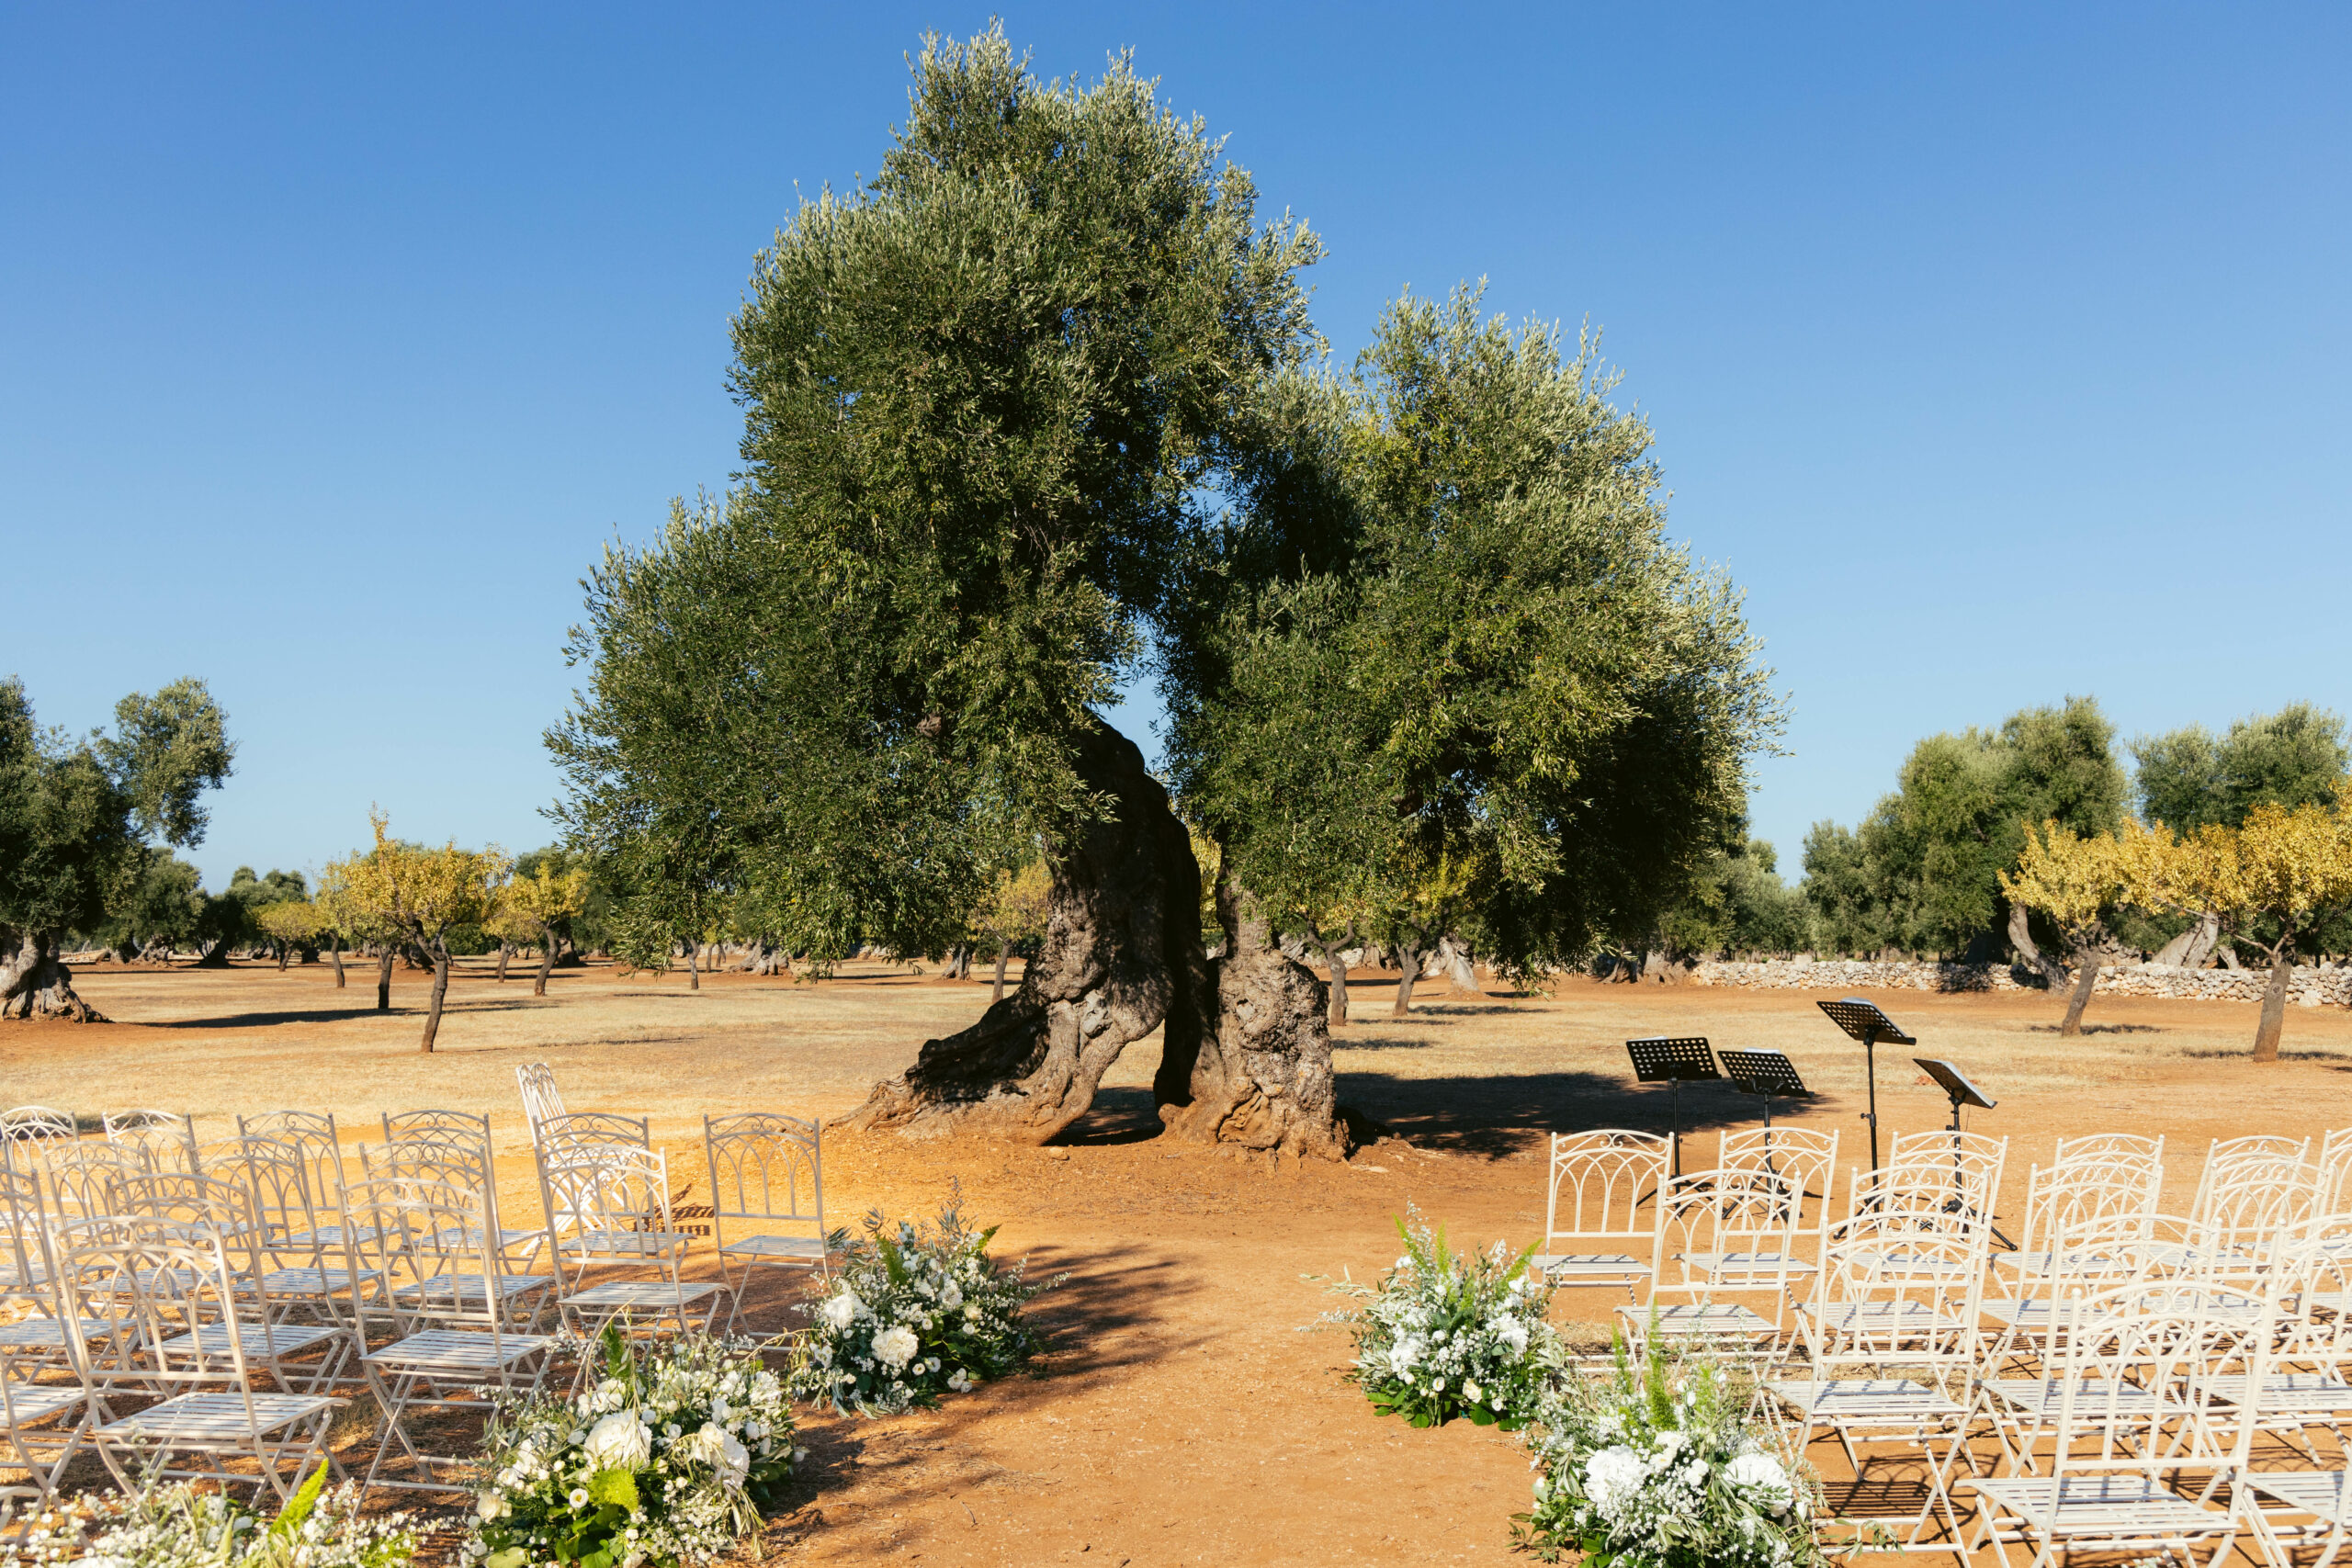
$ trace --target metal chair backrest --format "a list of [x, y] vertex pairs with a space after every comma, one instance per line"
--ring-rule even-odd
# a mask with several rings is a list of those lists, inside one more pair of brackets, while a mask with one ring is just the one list
[[1696, 1172], [1667, 1179], [1657, 1199], [1658, 1230], [1653, 1244], [1652, 1292], [1710, 1301], [1731, 1295], [1770, 1295], [1770, 1311], [1759, 1311], [1777, 1329], [1790, 1284], [1810, 1271], [1798, 1253], [1800, 1212], [1775, 1176], [1760, 1170]]
[[1716, 1173], [1745, 1189], [1757, 1189], [1758, 1183], [1767, 1183], [1795, 1206], [1794, 1221], [1797, 1235], [1811, 1241], [1815, 1250], [1834, 1213], [1834, 1190], [1839, 1134], [1793, 1126], [1779, 1126], [1724, 1134], [1719, 1145]]
[[548, 1120], [566, 1114], [564, 1103], [551, 1069], [545, 1062], [519, 1066], [515, 1070], [518, 1088], [535, 1144], [539, 1141], [541, 1124]]
[[103, 1112], [102, 1126], [106, 1141], [137, 1151], [150, 1172], [178, 1171], [188, 1174], [201, 1174], [201, 1157], [191, 1115], [149, 1109]]
[[537, 1129], [537, 1146], [550, 1150], [631, 1146], [650, 1150], [650, 1120], [598, 1111], [554, 1115], [540, 1122]]
[[224, 1253], [249, 1253], [259, 1238], [250, 1191], [236, 1181], [180, 1172], [148, 1171], [121, 1179], [117, 1186], [121, 1210], [115, 1218], [135, 1235], [204, 1245], [208, 1237], [219, 1240]]
[[381, 1117], [383, 1142], [388, 1145], [421, 1138], [469, 1138], [479, 1142], [485, 1150], [491, 1147], [492, 1134], [489, 1115], [442, 1109], [419, 1109], [397, 1113], [386, 1112]]
[[[2058, 1390], [2049, 1474], [2062, 1495], [2075, 1478], [2137, 1476], [2160, 1485], [2180, 1468], [2211, 1469], [2218, 1460], [2243, 1474], [2256, 1422], [2214, 1410], [2211, 1391], [2231, 1377], [2250, 1379], [2244, 1386], [2258, 1388], [2267, 1369], [2278, 1310], [2268, 1292], [2220, 1284], [2141, 1280], [2069, 1296], [2062, 1304], [2064, 1337], [2048, 1363]], [[2147, 1401], [2149, 1390], [2164, 1390], [2182, 1412], [2179, 1419], [2150, 1423]], [[2225, 1454], [2217, 1436], [2234, 1431]]]
[[1550, 1138], [1545, 1253], [1587, 1253], [1606, 1243], [1652, 1243], [1658, 1233], [1658, 1202], [1673, 1157], [1674, 1136], [1618, 1129], [1605, 1129], [1554, 1135]]
[[2102, 1165], [2157, 1167], [2163, 1163], [2164, 1136], [2110, 1133], [2100, 1133], [2059, 1139], [2052, 1153], [2052, 1168], [2062, 1168], [2077, 1162]]
[[2324, 1209], [2328, 1213], [2352, 1213], [2352, 1128], [2330, 1130], [2324, 1134], [2317, 1162], [2324, 1186]]
[[71, 1113], [50, 1107], [28, 1104], [0, 1111], [0, 1149], [6, 1149], [22, 1162], [37, 1163], [51, 1146], [76, 1142], [80, 1134], [74, 1118]]
[[821, 1178], [821, 1122], [769, 1112], [744, 1112], [704, 1119], [715, 1232], [725, 1219], [757, 1220], [783, 1224], [820, 1239], [825, 1235]]
[[365, 1179], [401, 1179], [442, 1183], [478, 1192], [494, 1190], [494, 1166], [488, 1150], [466, 1135], [447, 1138], [416, 1136], [378, 1146], [360, 1145], [360, 1165]]
[[352, 1182], [345, 1190], [340, 1212], [354, 1275], [379, 1273], [390, 1283], [384, 1298], [402, 1336], [436, 1325], [497, 1335], [513, 1332], [506, 1317], [508, 1296], [498, 1285], [510, 1273], [496, 1238], [495, 1215], [481, 1193], [455, 1184], [403, 1176], [377, 1176]]
[[342, 1181], [342, 1158], [338, 1130], [334, 1113], [281, 1109], [250, 1117], [238, 1116], [239, 1137], [265, 1136], [296, 1145], [310, 1167], [310, 1194], [315, 1205], [331, 1205]]
[[2132, 1242], [2146, 1242], [2151, 1236], [2162, 1177], [2162, 1168], [2119, 1167], [2103, 1164], [2064, 1164], [2048, 1168], [2030, 1167], [2026, 1209], [2018, 1251], [2030, 1255], [2053, 1250], [2050, 1238], [2055, 1231], [2081, 1232], [2091, 1226], [2129, 1232]]
[[[254, 1214], [261, 1226], [259, 1245], [275, 1251], [295, 1237], [314, 1237], [320, 1224], [317, 1198], [311, 1188], [312, 1167], [302, 1147], [290, 1141], [255, 1135], [243, 1138], [238, 1169], [252, 1201]], [[315, 1240], [302, 1249], [306, 1258], [316, 1256]]]
[[13, 1158], [0, 1157], [0, 1303], [26, 1303], [54, 1315], [50, 1231], [45, 1220], [38, 1174]]
[[2317, 1168], [2278, 1156], [2238, 1160], [2205, 1191], [2189, 1230], [2192, 1272], [2207, 1276], [2250, 1277], [2269, 1268], [2276, 1247], [2292, 1242], [2296, 1234], [2321, 1214], [2324, 1188]]
[[[550, 1224], [550, 1247], [560, 1260], [564, 1252], [596, 1257], [605, 1250], [602, 1245], [582, 1240], [621, 1233], [673, 1234], [665, 1156], [660, 1152], [631, 1145], [595, 1147], [571, 1145], [542, 1148], [537, 1162], [543, 1201]], [[566, 1246], [566, 1231], [573, 1245]]]
[[[242, 1277], [217, 1235], [181, 1239], [160, 1236], [100, 1240], [60, 1248], [61, 1294], [68, 1305], [67, 1330], [74, 1370], [87, 1382], [110, 1387], [126, 1383], [140, 1393], [232, 1391], [243, 1397], [247, 1424], [254, 1422], [253, 1380], [241, 1334], [204, 1332], [222, 1323], [267, 1323], [272, 1317], [269, 1299], [257, 1280]], [[135, 1359], [96, 1354], [80, 1338], [79, 1319], [108, 1322], [118, 1337], [144, 1348]]]
[[123, 1203], [119, 1186], [128, 1178], [147, 1173], [146, 1164], [136, 1151], [120, 1145], [92, 1141], [53, 1146], [47, 1163], [51, 1201], [58, 1214], [80, 1221], [119, 1213]]
[[1825, 1369], [1840, 1362], [1929, 1367], [1967, 1379], [1975, 1375], [1975, 1355], [1991, 1227], [1954, 1213], [1949, 1187], [1876, 1179], [1891, 1174], [1883, 1168], [1854, 1179], [1854, 1212], [1831, 1226], [1825, 1242], [1813, 1315], [1818, 1329], [1816, 1377], [1836, 1375]]

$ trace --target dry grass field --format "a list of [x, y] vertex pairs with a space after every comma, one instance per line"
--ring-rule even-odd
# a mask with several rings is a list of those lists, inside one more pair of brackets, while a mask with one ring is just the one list
[[[812, 1416], [802, 1427], [812, 1454], [797, 1506], [763, 1538], [770, 1561], [820, 1562], [1227, 1564], [1510, 1562], [1508, 1518], [1527, 1502], [1525, 1461], [1506, 1437], [1462, 1425], [1423, 1433], [1377, 1419], [1345, 1383], [1345, 1337], [1299, 1331], [1332, 1303], [1310, 1276], [1377, 1273], [1396, 1253], [1390, 1218], [1413, 1202], [1463, 1241], [1528, 1241], [1542, 1228], [1542, 1138], [1548, 1128], [1665, 1125], [1664, 1092], [1634, 1085], [1622, 1042], [1660, 1032], [1787, 1051], [1820, 1097], [1780, 1115], [1841, 1132], [1841, 1165], [1866, 1159], [1861, 1055], [1804, 994], [1571, 984], [1552, 998], [1451, 996], [1430, 985], [1409, 1019], [1386, 1017], [1392, 987], [1367, 974], [1337, 1052], [1342, 1098], [1396, 1133], [1347, 1164], [1268, 1164], [1159, 1142], [1148, 1092], [1157, 1042], [1130, 1048], [1089, 1120], [1050, 1149], [837, 1136], [827, 1143], [828, 1207], [837, 1220], [930, 1211], [956, 1181], [982, 1221], [1003, 1224], [995, 1248], [1069, 1280], [1036, 1306], [1053, 1346], [1034, 1371], [932, 1413], [865, 1425]], [[988, 990], [865, 964], [819, 987], [743, 977], [624, 976], [602, 967], [559, 973], [544, 1000], [472, 964], [456, 980], [436, 1055], [417, 1054], [425, 977], [396, 975], [392, 1014], [373, 1013], [372, 965], [338, 991], [326, 970], [85, 968], [76, 983], [113, 1024], [0, 1024], [0, 1100], [94, 1111], [141, 1105], [193, 1111], [205, 1137], [232, 1134], [234, 1113], [287, 1106], [334, 1111], [352, 1141], [385, 1110], [442, 1105], [493, 1114], [508, 1214], [537, 1211], [513, 1068], [543, 1058], [554, 1066], [571, 1107], [649, 1113], [682, 1191], [700, 1189], [699, 1115], [745, 1107], [839, 1115], [908, 1062], [922, 1041], [976, 1018]], [[2109, 1128], [2167, 1134], [2167, 1195], [2191, 1191], [2209, 1139], [2352, 1123], [2352, 1015], [2290, 1009], [2284, 1063], [2250, 1064], [2251, 1005], [2097, 999], [2084, 1038], [2060, 1042], [2052, 998], [1883, 993], [1875, 998], [1922, 1040], [1917, 1055], [1952, 1058], [2000, 1100], [1970, 1124], [2011, 1139], [2002, 1213], [2020, 1202], [2028, 1168], [2064, 1134]], [[1946, 1104], [1896, 1048], [1881, 1061], [1882, 1125], [1891, 1133], [1941, 1125]], [[1683, 1092], [1689, 1162], [1704, 1167], [1719, 1130], [1755, 1124], [1757, 1105], [1724, 1086]], [[1606, 1318], [1610, 1292], [1565, 1293], [1566, 1316]], [[801, 1322], [773, 1290], [751, 1303], [762, 1327]]]

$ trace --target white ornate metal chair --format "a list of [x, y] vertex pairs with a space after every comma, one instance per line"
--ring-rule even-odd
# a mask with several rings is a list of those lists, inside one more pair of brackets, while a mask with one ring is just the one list
[[[2054, 1230], [2072, 1231], [2077, 1240], [2096, 1227], [2096, 1247], [2124, 1248], [2130, 1259], [2139, 1259], [2153, 1238], [2163, 1168], [2112, 1163], [2099, 1160], [2030, 1168], [2024, 1223], [2017, 1250], [1993, 1254], [1992, 1262], [1996, 1273], [2014, 1277], [2006, 1286], [2027, 1295], [2032, 1280], [2052, 1273], [2083, 1275], [2080, 1262], [2064, 1257], [2052, 1238]], [[2102, 1263], [2090, 1269], [2093, 1276], [2113, 1272]], [[1988, 1313], [1996, 1304], [1987, 1300]]]
[[132, 1177], [148, 1173], [146, 1164], [136, 1151], [120, 1145], [93, 1141], [54, 1145], [46, 1159], [51, 1212], [63, 1221], [94, 1220], [119, 1213], [123, 1202], [119, 1184]]
[[250, 1117], [237, 1116], [239, 1141], [251, 1136], [266, 1136], [296, 1146], [309, 1165], [308, 1190], [314, 1205], [322, 1211], [332, 1211], [343, 1182], [343, 1161], [339, 1133], [334, 1113], [296, 1110], [278, 1110]]
[[[59, 1258], [61, 1280], [73, 1311], [67, 1321], [130, 1321], [142, 1351], [128, 1361], [102, 1358], [77, 1342], [74, 1367], [93, 1394], [97, 1419], [89, 1439], [125, 1492], [153, 1477], [191, 1477], [275, 1489], [282, 1504], [311, 1464], [322, 1458], [338, 1479], [345, 1472], [324, 1441], [338, 1399], [288, 1385], [322, 1382], [328, 1373], [321, 1364], [299, 1371], [288, 1363], [299, 1348], [334, 1354], [331, 1340], [348, 1346], [338, 1329], [275, 1327], [242, 1315], [240, 1280], [217, 1234], [193, 1240], [111, 1241], [69, 1250]], [[118, 1417], [110, 1406], [124, 1397], [149, 1398], [161, 1393], [159, 1402]], [[256, 1386], [264, 1375], [281, 1380], [274, 1392]], [[232, 1461], [249, 1461], [254, 1469], [229, 1468]]]
[[1836, 1163], [1839, 1134], [1785, 1125], [1725, 1134], [1720, 1142], [1715, 1176], [1720, 1186], [1755, 1191], [1759, 1197], [1771, 1192], [1794, 1208], [1793, 1231], [1804, 1275], [1809, 1276], [1818, 1265], [1822, 1245], [1835, 1211]]
[[325, 1239], [319, 1204], [310, 1186], [317, 1163], [302, 1146], [293, 1143], [257, 1135], [244, 1138], [238, 1169], [252, 1197], [254, 1217], [259, 1226], [259, 1274], [254, 1285], [256, 1299], [268, 1302], [277, 1322], [288, 1321], [299, 1312], [313, 1321], [342, 1327], [363, 1339], [367, 1308], [379, 1300], [385, 1284], [380, 1276], [353, 1272], [345, 1248]]
[[2195, 1208], [2185, 1225], [2167, 1224], [2159, 1215], [2154, 1235], [2143, 1251], [2154, 1269], [2185, 1276], [2248, 1281], [2270, 1267], [2274, 1247], [2319, 1217], [2324, 1190], [2318, 1168], [2302, 1158], [2301, 1146], [2258, 1146], [2285, 1144], [2284, 1140], [2245, 1140], [2216, 1145], [2200, 1183]]
[[135, 1151], [150, 1172], [175, 1171], [187, 1174], [200, 1174], [202, 1168], [199, 1144], [191, 1115], [151, 1109], [103, 1112], [102, 1125], [105, 1141]]
[[[556, 1340], [533, 1331], [550, 1278], [510, 1273], [501, 1249], [488, 1241], [495, 1222], [480, 1191], [451, 1184], [405, 1177], [363, 1179], [346, 1188], [344, 1201], [355, 1270], [369, 1270], [395, 1281], [390, 1293], [393, 1341], [362, 1355], [363, 1371], [385, 1416], [385, 1427], [368, 1469], [366, 1483], [447, 1492], [470, 1491], [469, 1479], [436, 1474], [436, 1466], [467, 1467], [473, 1461], [423, 1453], [410, 1430], [412, 1414], [421, 1409], [485, 1411], [502, 1397], [533, 1397], [545, 1383]], [[381, 1474], [396, 1443], [412, 1470], [410, 1478], [397, 1481]]]
[[[712, 1326], [720, 1300], [731, 1293], [723, 1283], [684, 1280], [682, 1269], [693, 1237], [673, 1224], [665, 1157], [659, 1152], [628, 1145], [590, 1147], [548, 1144], [538, 1150], [539, 1179], [549, 1225], [549, 1245], [566, 1323], [589, 1337], [609, 1323], [624, 1320], [633, 1329], [673, 1321], [680, 1329]], [[616, 1269], [655, 1276], [589, 1283], [590, 1271]]]
[[50, 1107], [28, 1104], [0, 1111], [0, 1149], [36, 1170], [51, 1146], [76, 1142], [80, 1134], [74, 1116], [66, 1111]]
[[440, 1132], [412, 1131], [379, 1148], [359, 1147], [362, 1174], [369, 1178], [395, 1177], [449, 1184], [478, 1194], [493, 1227], [499, 1247], [511, 1269], [528, 1270], [546, 1239], [545, 1227], [522, 1228], [504, 1226], [498, 1200], [494, 1158], [485, 1133], [461, 1126]]
[[[830, 1249], [822, 1197], [820, 1122], [766, 1112], [744, 1112], [704, 1119], [714, 1234], [722, 1276], [734, 1299], [728, 1329], [733, 1330], [752, 1270], [761, 1267], [830, 1270]], [[729, 1241], [725, 1227], [729, 1220], [743, 1222], [745, 1233]], [[729, 1276], [729, 1261], [741, 1263], [741, 1278]]]
[[1777, 1367], [1793, 1343], [1791, 1313], [1797, 1288], [1810, 1269], [1797, 1256], [1796, 1213], [1772, 1183], [1725, 1188], [1711, 1171], [1668, 1178], [1658, 1199], [1658, 1231], [1653, 1248], [1648, 1304], [1615, 1308], [1628, 1337], [1639, 1348], [1655, 1339], [1745, 1364], [1759, 1374]]
[[1674, 1136], [1618, 1129], [1552, 1134], [1549, 1151], [1545, 1238], [1529, 1266], [1562, 1287], [1623, 1286], [1630, 1300], [1638, 1300], [1637, 1287], [1652, 1280], [1659, 1227], [1659, 1200], [1673, 1157]]
[[612, 1147], [650, 1149], [650, 1120], [605, 1111], [584, 1111], [549, 1116], [537, 1125], [536, 1147], [555, 1151]]
[[2215, 1568], [2227, 1557], [2240, 1530], [2256, 1529], [2249, 1464], [2252, 1422], [2213, 1422], [2199, 1387], [2215, 1367], [2233, 1366], [2260, 1382], [2274, 1325], [2269, 1300], [2226, 1285], [2140, 1279], [2102, 1292], [2069, 1296], [2037, 1438], [2048, 1435], [2047, 1460], [2027, 1455], [2032, 1472], [1962, 1481], [1982, 1501], [1971, 1550], [1990, 1546], [2000, 1558], [2011, 1543], [2026, 1543], [2042, 1563], [2080, 1552], [2122, 1553], [2146, 1561], [2164, 1553], [2190, 1563], [2200, 1547]]

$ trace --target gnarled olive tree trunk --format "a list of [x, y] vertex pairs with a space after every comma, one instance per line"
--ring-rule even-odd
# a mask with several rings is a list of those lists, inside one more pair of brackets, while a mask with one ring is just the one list
[[103, 1017], [73, 991], [71, 971], [59, 959], [58, 933], [0, 926], [0, 1017], [53, 1017], [80, 1022], [105, 1021]]
[[1163, 1122], [1177, 1135], [1288, 1152], [1344, 1153], [1344, 1138], [1333, 1103], [1321, 984], [1282, 955], [1261, 923], [1240, 921], [1238, 895], [1221, 887], [1218, 899], [1234, 954], [1214, 971], [1202, 949], [1197, 924], [1199, 874], [1187, 834], [1132, 741], [1100, 726], [1080, 739], [1076, 762], [1084, 782], [1111, 799], [1112, 816], [1079, 829], [1053, 860], [1046, 934], [1019, 987], [960, 1033], [926, 1042], [908, 1072], [876, 1087], [867, 1102], [842, 1124], [924, 1135], [970, 1132], [1045, 1143], [1085, 1114], [1104, 1073], [1129, 1043], [1160, 1027], [1165, 1043], [1154, 1087]]

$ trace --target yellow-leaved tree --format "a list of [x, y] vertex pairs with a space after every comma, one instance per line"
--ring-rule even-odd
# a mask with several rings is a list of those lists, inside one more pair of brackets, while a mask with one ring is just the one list
[[259, 907], [254, 913], [254, 919], [276, 950], [278, 969], [284, 971], [292, 950], [317, 946], [326, 928], [326, 918], [312, 899], [280, 899]]
[[[385, 813], [371, 808], [374, 847], [337, 863], [343, 880], [363, 915], [397, 933], [397, 939], [413, 943], [433, 964], [434, 980], [421, 1051], [433, 1052], [446, 998], [451, 959], [447, 938], [455, 926], [484, 922], [495, 908], [512, 863], [494, 846], [479, 851], [462, 850], [452, 841], [437, 849], [403, 843], [389, 837]], [[388, 987], [390, 947], [388, 942], [379, 988], [379, 1006]]]
[[2079, 1035], [2084, 1012], [2102, 966], [2113, 957], [2114, 942], [2106, 923], [2107, 912], [2129, 897], [2120, 845], [2113, 835], [2082, 836], [2051, 819], [2038, 832], [2029, 823], [2018, 870], [1998, 874], [2002, 890], [2013, 903], [2044, 912], [2061, 931], [2075, 971], [2061, 1031], [2062, 1037]]
[[351, 876], [352, 862], [362, 857], [356, 855], [329, 863], [321, 874], [313, 900], [325, 925], [338, 989], [347, 984], [341, 957], [344, 947], [374, 953], [379, 963], [376, 1011], [389, 1011], [390, 977], [398, 934], [390, 923], [361, 905]]
[[539, 964], [532, 994], [543, 997], [560, 942], [569, 934], [571, 922], [584, 910], [590, 877], [584, 866], [561, 871], [544, 859], [530, 874], [514, 875], [505, 885], [500, 900], [499, 922], [492, 927], [493, 933], [518, 932], [513, 939], [536, 943], [540, 951]]
[[2163, 826], [2124, 831], [2122, 855], [2132, 898], [2143, 907], [2218, 919], [2223, 938], [2264, 954], [2270, 971], [2256, 1033], [2254, 1060], [2278, 1061], [2288, 990], [2298, 941], [2324, 921], [2352, 907], [2352, 778], [2339, 783], [2334, 802], [2289, 809], [2272, 803], [2254, 807], [2238, 828], [2210, 824], [2180, 837]]

